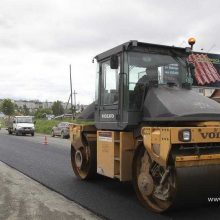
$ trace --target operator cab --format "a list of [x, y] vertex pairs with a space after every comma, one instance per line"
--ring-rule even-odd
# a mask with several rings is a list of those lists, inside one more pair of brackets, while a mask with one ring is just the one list
[[98, 63], [96, 82], [96, 92], [95, 115], [96, 126], [98, 129], [119, 130], [128, 130], [136, 126], [142, 121], [143, 115], [143, 105], [146, 95], [151, 87], [165, 86], [168, 87], [181, 87], [190, 88], [192, 83], [189, 66], [186, 59], [189, 54], [185, 48], [180, 48], [144, 43], [134, 41], [130, 41], [98, 55], [95, 57]]

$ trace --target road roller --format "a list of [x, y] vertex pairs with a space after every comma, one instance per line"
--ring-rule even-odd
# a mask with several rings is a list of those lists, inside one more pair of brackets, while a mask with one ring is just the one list
[[71, 160], [74, 174], [82, 180], [88, 180], [94, 178], [99, 174], [122, 182], [132, 181], [137, 197], [142, 205], [154, 212], [161, 213], [175, 207], [194, 204], [207, 203], [209, 198], [220, 197], [220, 104], [195, 90], [194, 85], [217, 88], [220, 81], [220, 59], [219, 55], [199, 53], [193, 51], [193, 46], [195, 39], [191, 38], [189, 42], [190, 46], [185, 48], [146, 43], [133, 40], [117, 46], [94, 57], [97, 63], [95, 100], [81, 115], [81, 119], [92, 119], [91, 123], [74, 124], [70, 126], [71, 150]]

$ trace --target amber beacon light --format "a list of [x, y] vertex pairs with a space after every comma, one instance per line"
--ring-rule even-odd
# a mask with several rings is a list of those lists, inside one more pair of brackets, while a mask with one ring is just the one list
[[188, 39], [188, 43], [191, 47], [192, 50], [193, 48], [194, 43], [195, 45], [196, 39], [192, 37]]

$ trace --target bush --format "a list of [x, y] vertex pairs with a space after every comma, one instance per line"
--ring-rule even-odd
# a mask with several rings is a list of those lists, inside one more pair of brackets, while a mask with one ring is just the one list
[[35, 125], [35, 130], [37, 133], [50, 134], [52, 129], [52, 127], [53, 127], [59, 123], [61, 121], [53, 120], [49, 120], [37, 119]]
[[48, 108], [39, 108], [35, 113], [35, 118], [44, 118], [42, 117], [46, 114], [52, 114], [52, 110]]
[[73, 123], [77, 123], [82, 124], [80, 123], [89, 124], [93, 124], [93, 121], [74, 120], [73, 120], [69, 118], [61, 120], [51, 120], [37, 119], [36, 122], [35, 127], [35, 131], [38, 133], [47, 134], [51, 134], [51, 132], [52, 128], [58, 124], [63, 121]]

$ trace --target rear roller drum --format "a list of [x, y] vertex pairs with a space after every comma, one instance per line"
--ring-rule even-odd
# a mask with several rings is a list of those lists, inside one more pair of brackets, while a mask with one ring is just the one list
[[161, 213], [167, 210], [172, 206], [175, 196], [176, 191], [175, 182], [175, 172], [170, 169], [165, 170], [165, 169], [155, 162], [151, 160], [151, 159], [143, 145], [141, 145], [136, 150], [133, 162], [133, 182], [136, 193], [138, 198], [142, 204], [149, 209], [155, 212]]
[[86, 180], [94, 177], [96, 173], [96, 147], [95, 143], [89, 143], [88, 146], [84, 146], [80, 148], [77, 151], [72, 145], [71, 148], [71, 161], [73, 170], [76, 176], [83, 180]]

